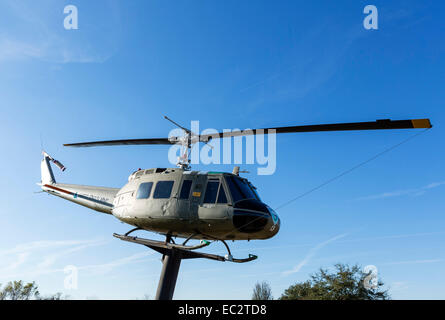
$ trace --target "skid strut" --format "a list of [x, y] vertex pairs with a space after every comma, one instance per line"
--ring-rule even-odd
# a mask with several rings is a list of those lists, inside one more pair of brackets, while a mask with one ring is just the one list
[[122, 235], [114, 233], [113, 236], [122, 240], [143, 245], [160, 253], [163, 255], [163, 265], [156, 295], [156, 300], [170, 300], [172, 299], [182, 259], [204, 258], [223, 262], [228, 261], [239, 263], [245, 263], [257, 259], [257, 256], [249, 254], [249, 257], [244, 259], [238, 259], [231, 257], [230, 250], [225, 242], [223, 241], [230, 254], [225, 257], [218, 255], [193, 251], [207, 246], [211, 243], [202, 239], [200, 244], [193, 246], [184, 245], [188, 240], [181, 244], [170, 243], [172, 240], [170, 235], [167, 235], [165, 242], [136, 237], [128, 236], [129, 233]]

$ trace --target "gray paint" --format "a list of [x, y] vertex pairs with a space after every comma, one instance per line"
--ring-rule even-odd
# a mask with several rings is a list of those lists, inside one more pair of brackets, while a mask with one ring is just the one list
[[[253, 233], [246, 233], [238, 231], [234, 226], [232, 221], [233, 215], [233, 206], [229, 190], [223, 177], [232, 173], [206, 173], [194, 171], [187, 171], [177, 168], [170, 168], [165, 170], [155, 169], [139, 170], [130, 175], [128, 183], [121, 188], [112, 188], [56, 183], [53, 177], [49, 161], [45, 157], [42, 163], [42, 189], [46, 192], [100, 212], [111, 214], [120, 220], [131, 225], [163, 234], [169, 234], [173, 236], [186, 237], [196, 234], [193, 238], [200, 239], [226, 239], [235, 240], [268, 239], [275, 235], [279, 229], [279, 219], [276, 223], [271, 219], [261, 231]], [[209, 179], [219, 179], [225, 191], [228, 203], [224, 204], [203, 204], [206, 185]], [[153, 199], [153, 194], [158, 181], [174, 181], [170, 198], [166, 199]], [[135, 199], [140, 183], [154, 182], [149, 199]], [[180, 189], [185, 178], [193, 181], [189, 200], [179, 200]]]

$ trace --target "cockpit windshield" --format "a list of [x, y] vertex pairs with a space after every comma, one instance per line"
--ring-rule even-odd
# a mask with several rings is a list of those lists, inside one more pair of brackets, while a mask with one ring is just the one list
[[260, 200], [254, 188], [247, 180], [243, 179], [233, 176], [226, 176], [226, 180], [229, 187], [232, 198], [234, 202], [237, 202], [244, 199], [255, 199]]

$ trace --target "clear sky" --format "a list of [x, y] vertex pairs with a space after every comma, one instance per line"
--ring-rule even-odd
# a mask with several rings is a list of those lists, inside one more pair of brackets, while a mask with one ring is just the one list
[[[232, 243], [233, 254], [244, 258], [249, 252], [259, 256], [258, 260], [244, 265], [201, 260], [183, 261], [174, 298], [182, 299], [249, 299], [255, 282], [268, 281], [276, 298], [291, 284], [305, 280], [320, 267], [329, 267], [338, 262], [375, 266], [394, 299], [445, 299], [444, 161], [445, 35], [443, 16], [445, 5], [442, 1], [167, 1], [32, 1], [0, 0], [0, 84], [1, 146], [0, 283], [18, 279], [37, 282], [43, 294], [62, 292], [74, 298], [127, 299], [154, 297], [161, 268], [160, 256], [141, 247], [112, 238], [113, 232], [124, 233], [131, 228], [112, 217], [36, 191], [40, 180], [41, 140], [46, 150], [69, 168], [63, 173], [55, 170], [58, 182], [121, 187], [134, 169], [169, 166], [166, 146], [145, 147], [141, 146], [82, 149], [63, 148], [63, 143], [100, 139], [165, 137], [173, 126], [162, 118], [164, 113], [185, 126], [198, 119], [202, 128], [255, 128], [304, 124], [430, 117], [434, 128], [331, 183], [278, 210], [283, 225], [278, 235], [270, 240]], [[256, 165], [241, 166], [252, 173], [244, 174], [257, 186], [263, 200], [274, 208], [410, 137], [419, 131], [397, 131], [290, 134], [277, 137], [277, 170], [272, 176], [257, 176]], [[70, 3], [78, 7], [79, 30], [65, 30], [63, 8]], [[378, 30], [365, 30], [363, 8], [370, 3], [378, 8]], [[64, 267], [71, 264], [78, 268], [78, 289], [64, 289]], [[194, 169], [232, 171], [232, 165], [210, 166], [198, 165]], [[222, 243], [213, 244], [209, 251], [224, 253]]]

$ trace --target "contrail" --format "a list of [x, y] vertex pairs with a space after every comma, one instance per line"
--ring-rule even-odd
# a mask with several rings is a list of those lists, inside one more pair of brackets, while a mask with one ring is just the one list
[[341, 234], [336, 236], [321, 243], [312, 248], [311, 248], [309, 252], [301, 262], [295, 267], [291, 270], [285, 271], [281, 274], [285, 275], [288, 275], [294, 273], [299, 272], [302, 267], [307, 264], [318, 251], [328, 244], [346, 236], [347, 236], [346, 232], [345, 234]]

